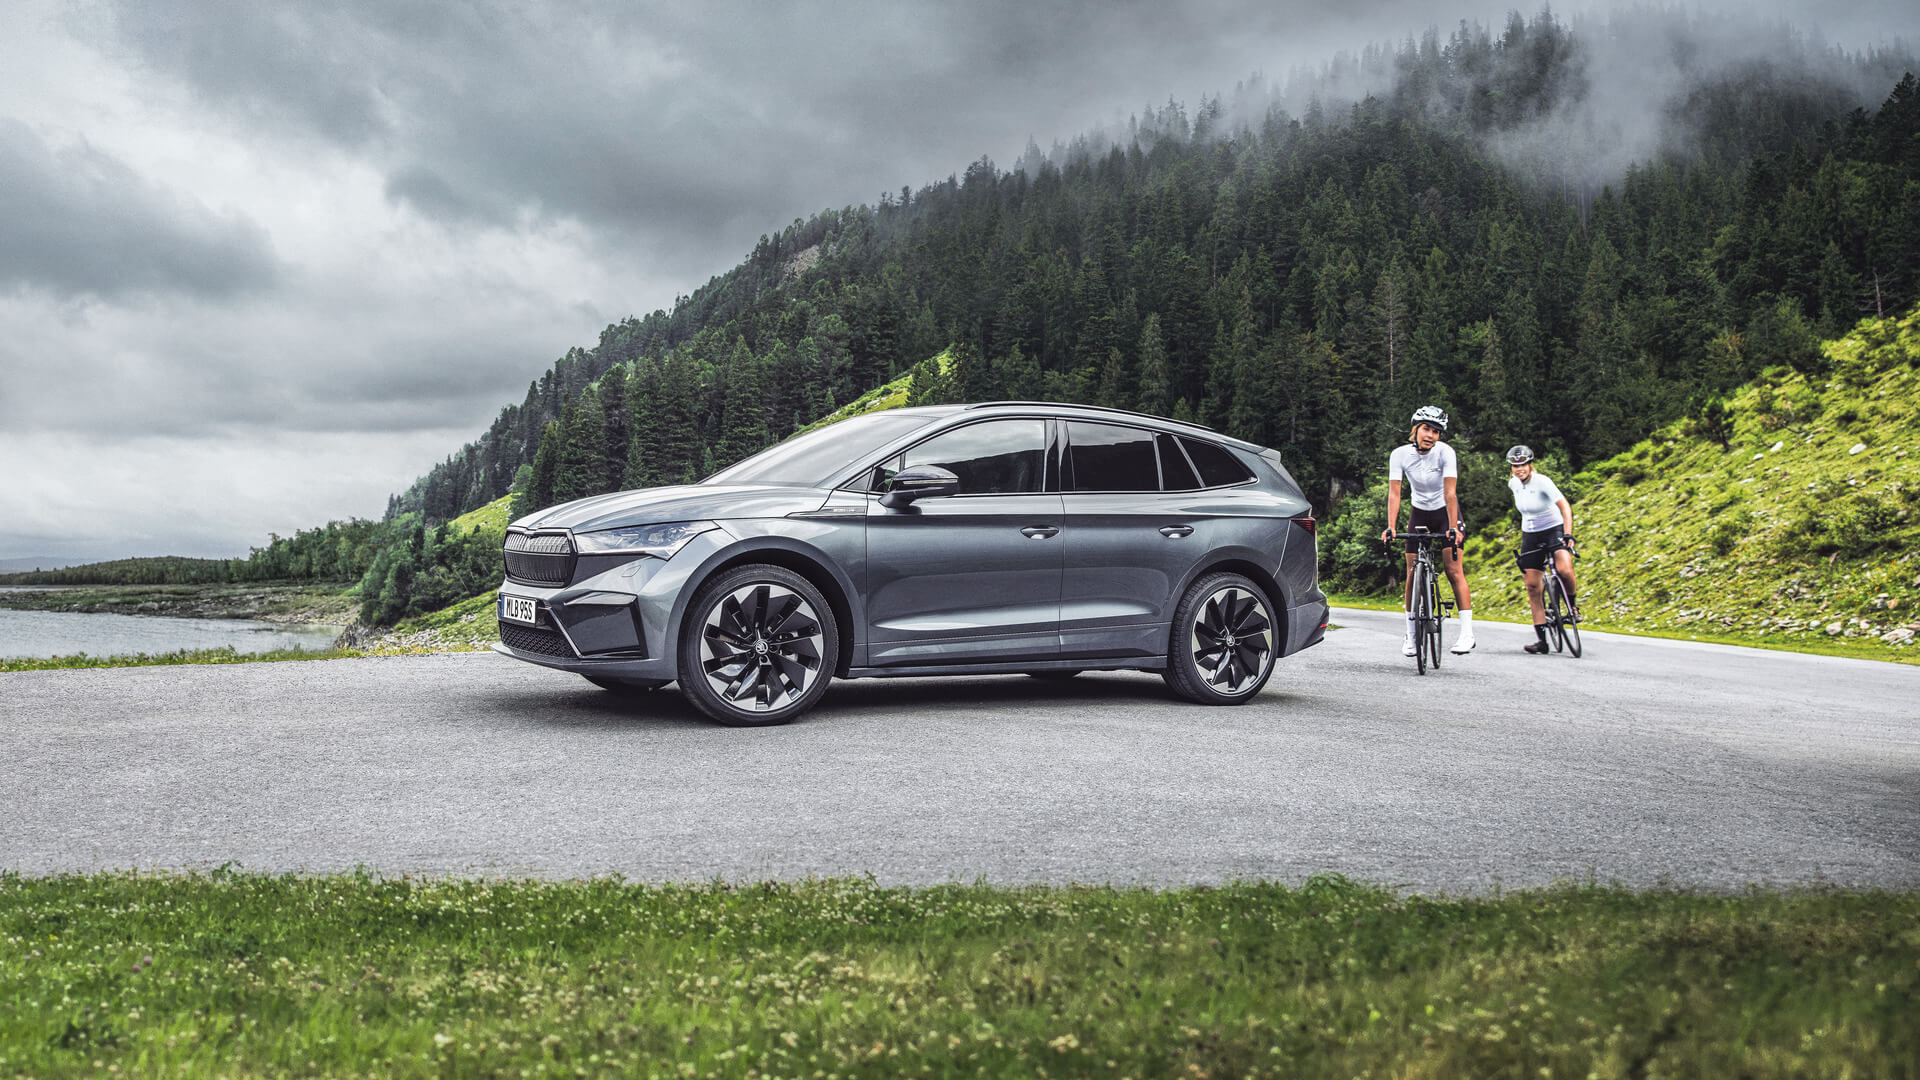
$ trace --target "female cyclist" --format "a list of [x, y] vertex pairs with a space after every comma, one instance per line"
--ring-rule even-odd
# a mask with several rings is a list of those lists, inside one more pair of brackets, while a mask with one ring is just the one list
[[[1570, 505], [1553, 481], [1533, 467], [1534, 453], [1525, 445], [1516, 445], [1507, 452], [1506, 459], [1510, 467], [1509, 486], [1522, 519], [1523, 533], [1519, 560], [1527, 590], [1537, 641], [1524, 647], [1528, 653], [1543, 654], [1549, 651], [1545, 622], [1543, 572], [1550, 552], [1571, 604], [1577, 591], [1572, 558], [1572, 519]], [[1568, 613], [1577, 619], [1577, 610]]]
[[[1382, 534], [1383, 543], [1392, 543], [1398, 519], [1403, 477], [1411, 490], [1410, 528], [1424, 528], [1436, 533], [1445, 532], [1452, 543], [1443, 551], [1442, 566], [1452, 587], [1462, 631], [1450, 651], [1462, 655], [1475, 649], [1470, 592], [1460, 558], [1459, 539], [1462, 531], [1457, 492], [1458, 461], [1452, 448], [1439, 440], [1449, 421], [1443, 410], [1429, 404], [1413, 412], [1409, 444], [1399, 445], [1390, 456], [1387, 507], [1388, 523]], [[1413, 547], [1408, 546], [1404, 601], [1407, 614], [1407, 633], [1403, 643], [1403, 654], [1414, 657], [1415, 651], [1411, 591], [1414, 560]]]

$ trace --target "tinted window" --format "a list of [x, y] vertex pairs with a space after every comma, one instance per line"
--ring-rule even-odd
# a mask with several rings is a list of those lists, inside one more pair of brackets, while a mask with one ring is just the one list
[[1044, 491], [1045, 421], [1038, 419], [1017, 419], [974, 424], [943, 433], [912, 448], [877, 470], [874, 489], [884, 491], [891, 476], [901, 469], [924, 465], [937, 465], [954, 473], [961, 480], [960, 494], [1023, 493]]
[[1153, 435], [1145, 430], [1097, 423], [1069, 422], [1068, 427], [1071, 491], [1158, 491], [1160, 486]]
[[1179, 447], [1175, 437], [1167, 434], [1158, 434], [1157, 439], [1164, 489], [1168, 491], [1196, 490], [1202, 486], [1193, 468]]
[[1252, 478], [1251, 471], [1229, 451], [1219, 445], [1183, 437], [1182, 443], [1199, 474], [1204, 487], [1213, 487], [1240, 483]]

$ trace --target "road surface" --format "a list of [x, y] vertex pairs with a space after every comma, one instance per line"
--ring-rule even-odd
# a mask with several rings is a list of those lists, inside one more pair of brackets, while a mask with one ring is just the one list
[[743, 731], [707, 725], [671, 690], [630, 703], [571, 676], [488, 654], [0, 674], [0, 869], [38, 875], [108, 869], [334, 871], [574, 878], [617, 873], [646, 881], [871, 874], [885, 884], [964, 881], [1182, 884], [1257, 877], [1295, 883], [1322, 871], [1419, 892], [1480, 892], [1573, 880], [1727, 888], [1808, 883], [1905, 888], [1920, 886], [1920, 667], [1590, 633], [1586, 658], [1525, 656], [1528, 628], [1483, 624], [1479, 651], [1420, 678], [1399, 651], [1399, 616], [1341, 609], [1324, 644], [1287, 659], [1253, 704], [1220, 710], [1174, 701], [1154, 675], [1092, 673], [1062, 684], [1015, 677], [837, 683], [818, 710], [789, 727]]

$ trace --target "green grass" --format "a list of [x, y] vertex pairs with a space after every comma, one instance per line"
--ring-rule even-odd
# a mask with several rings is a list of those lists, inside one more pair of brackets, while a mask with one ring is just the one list
[[[889, 382], [873, 388], [846, 405], [795, 431], [795, 435], [806, 433], [852, 417], [905, 406], [911, 389], [912, 373], [908, 372]], [[950, 352], [943, 351], [930, 359], [944, 371], [950, 367]]]
[[862, 880], [691, 886], [258, 876], [217, 872], [207, 877], [0, 875], [0, 1075], [419, 1076], [1402, 1076], [1912, 1076], [1920, 1055], [1920, 895], [1810, 891], [1710, 895], [1573, 886], [1480, 899], [1407, 898], [1326, 876], [1295, 890], [1265, 883], [1159, 891], [1106, 888], [883, 888]]
[[159, 654], [138, 653], [129, 655], [93, 656], [84, 653], [50, 658], [0, 658], [0, 672], [28, 671], [189, 664], [218, 664], [352, 658], [367, 655], [359, 650], [277, 650], [254, 653], [240, 653], [228, 646], [209, 649], [183, 650]]
[[[1920, 441], [1920, 310], [1901, 319], [1867, 320], [1849, 337], [1826, 345], [1833, 371], [1815, 377], [1775, 368], [1731, 396], [1726, 446], [1697, 419], [1679, 422], [1574, 478], [1556, 477], [1574, 503], [1583, 611], [1594, 629], [1914, 662], [1920, 659]], [[1517, 521], [1511, 516], [1469, 538], [1465, 551], [1476, 613], [1490, 619], [1528, 621], [1525, 593], [1512, 557], [1518, 545]]]
[[465, 535], [477, 528], [503, 533], [509, 522], [512, 495], [506, 495], [453, 519], [449, 524], [449, 533], [455, 535]]

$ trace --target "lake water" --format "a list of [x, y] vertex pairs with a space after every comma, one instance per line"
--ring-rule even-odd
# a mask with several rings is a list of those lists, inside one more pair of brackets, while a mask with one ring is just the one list
[[0, 658], [41, 658], [82, 653], [95, 656], [168, 653], [184, 649], [206, 649], [230, 646], [239, 653], [255, 653], [286, 649], [323, 650], [331, 646], [339, 628], [285, 625], [247, 620], [185, 618], [94, 613], [28, 611], [0, 609]]

